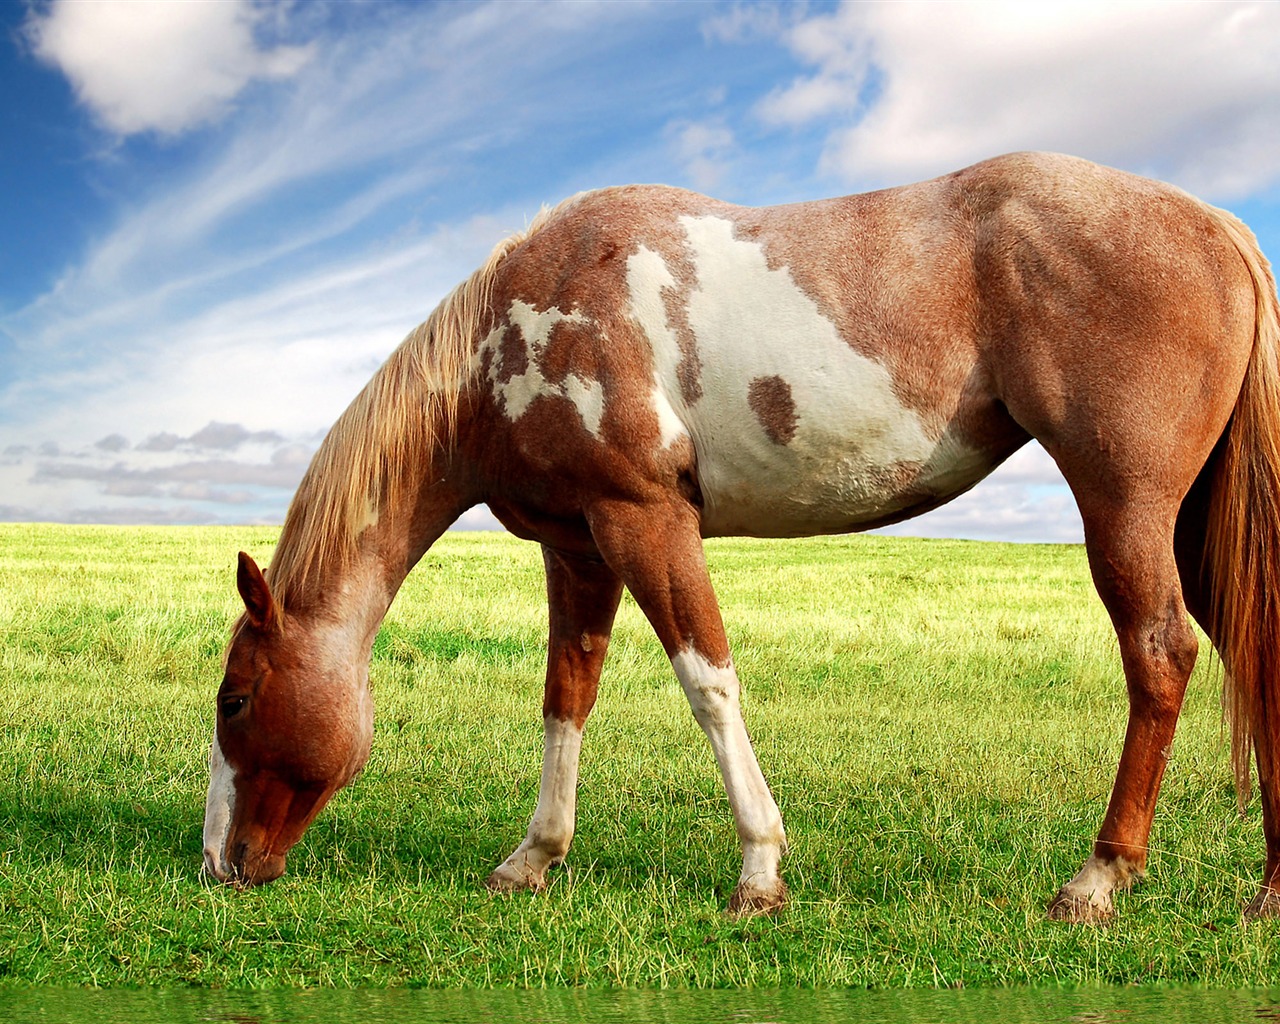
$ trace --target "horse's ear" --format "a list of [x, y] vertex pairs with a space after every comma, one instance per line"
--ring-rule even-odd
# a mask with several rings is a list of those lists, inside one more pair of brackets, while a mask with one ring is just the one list
[[245, 604], [250, 623], [259, 629], [268, 629], [275, 624], [277, 611], [275, 603], [262, 572], [252, 558], [242, 550], [238, 555], [237, 588]]

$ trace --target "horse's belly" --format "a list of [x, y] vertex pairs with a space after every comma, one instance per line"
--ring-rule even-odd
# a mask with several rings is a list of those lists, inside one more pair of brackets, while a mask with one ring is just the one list
[[698, 476], [703, 498], [702, 532], [706, 536], [808, 536], [870, 529], [935, 507], [965, 491], [990, 472], [997, 460], [945, 435], [939, 442], [902, 445], [902, 438], [872, 437], [870, 445], [848, 437], [807, 438], [805, 442], [779, 451], [752, 444], [716, 449], [699, 448]]

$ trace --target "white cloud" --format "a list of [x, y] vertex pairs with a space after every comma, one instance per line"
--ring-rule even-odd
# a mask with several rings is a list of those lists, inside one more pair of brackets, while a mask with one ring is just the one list
[[248, 0], [94, 0], [88, 2], [57, 0], [47, 8], [30, 13], [25, 29], [33, 50], [42, 60], [60, 69], [72, 83], [78, 99], [110, 130], [123, 136], [147, 131], [173, 135], [218, 117], [232, 100], [253, 80], [292, 77], [308, 59], [309, 49], [297, 46], [260, 47], [254, 35], [264, 11]]
[[756, 109], [765, 123], [801, 126], [826, 118], [832, 122], [820, 167], [826, 174], [857, 185], [897, 183], [950, 170], [998, 153], [1031, 148], [1065, 151], [1173, 179], [1185, 187], [1223, 199], [1245, 194], [1280, 179], [1280, 5], [1268, 3], [1000, 3], [846, 3], [834, 12], [808, 17], [782, 33], [787, 46], [812, 72], [769, 94]]
[[758, 113], [765, 122], [772, 125], [791, 125], [802, 124], [838, 112], [851, 113], [857, 109], [864, 73], [835, 76], [830, 74], [798, 79], [785, 88], [774, 90], [759, 103]]
[[249, 431], [237, 424], [211, 423], [190, 437], [163, 439], [161, 444], [144, 443], [132, 449], [120, 434], [74, 450], [46, 445], [37, 450], [11, 447], [0, 460], [0, 492], [6, 499], [0, 506], [0, 520], [29, 520], [77, 522], [156, 522], [279, 521], [288, 498], [304, 472], [315, 444], [289, 443], [275, 434]]

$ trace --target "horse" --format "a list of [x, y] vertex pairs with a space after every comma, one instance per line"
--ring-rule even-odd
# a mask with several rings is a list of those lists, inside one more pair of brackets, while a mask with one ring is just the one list
[[483, 501], [510, 533], [541, 544], [550, 609], [541, 785], [526, 837], [487, 879], [492, 890], [540, 890], [571, 847], [581, 743], [624, 586], [652, 625], [719, 764], [743, 853], [731, 914], [773, 913], [786, 903], [784, 825], [739, 713], [740, 685], [701, 545], [710, 536], [796, 537], [867, 530], [916, 516], [967, 490], [1033, 437], [1057, 463], [1078, 504], [1091, 575], [1116, 631], [1129, 701], [1128, 726], [1109, 803], [1088, 859], [1048, 902], [1049, 918], [1085, 923], [1114, 915], [1113, 896], [1144, 873], [1154, 809], [1198, 643], [1192, 616], [1220, 655], [1237, 799], [1249, 800], [1256, 755], [1267, 862], [1248, 916], [1280, 913], [1280, 519], [1280, 323], [1274, 277], [1250, 230], [1234, 217], [1172, 186], [1063, 155], [1021, 152], [906, 187], [775, 207], [745, 208], [665, 185], [612, 187], [573, 196], [507, 239], [402, 342], [329, 431], [295, 493], [267, 572], [241, 552], [235, 579], [245, 610], [233, 628], [217, 698], [204, 831], [204, 867], [215, 879], [246, 888], [281, 876], [288, 853], [327, 801], [360, 771], [370, 752], [373, 710], [367, 679], [372, 642], [399, 586], [426, 551], [463, 512]]

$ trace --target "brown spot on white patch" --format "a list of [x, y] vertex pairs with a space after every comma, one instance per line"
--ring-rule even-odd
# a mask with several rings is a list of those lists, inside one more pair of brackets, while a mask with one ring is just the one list
[[688, 318], [688, 299], [697, 284], [696, 270], [688, 259], [684, 258], [667, 263], [667, 267], [676, 283], [676, 287], [664, 287], [661, 293], [669, 325], [676, 338], [680, 352], [677, 375], [683, 401], [687, 405], [692, 405], [702, 397], [703, 391], [700, 380], [702, 365], [697, 349], [697, 342]]
[[797, 412], [790, 385], [780, 375], [757, 377], [749, 383], [748, 403], [770, 439], [778, 445], [786, 445], [794, 438], [797, 428]]
[[520, 377], [527, 373], [529, 364], [529, 356], [526, 340], [520, 327], [516, 325], [507, 325], [497, 349], [498, 367], [495, 379], [498, 383], [505, 384], [509, 383], [513, 377]]

